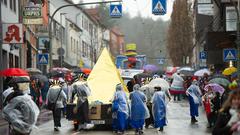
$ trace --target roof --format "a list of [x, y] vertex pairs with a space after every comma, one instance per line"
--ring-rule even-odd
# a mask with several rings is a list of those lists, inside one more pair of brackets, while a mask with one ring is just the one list
[[89, 9], [84, 9], [85, 13], [89, 15], [87, 16], [90, 16], [92, 20], [96, 23], [100, 24], [102, 27], [107, 27], [105, 26], [104, 25], [101, 21], [101, 18], [99, 13], [98, 8], [91, 8]]
[[[95, 20], [93, 20], [93, 19], [86, 11], [86, 10], [81, 7], [76, 5], [75, 7], [79, 9], [91, 20], [96, 24]], [[64, 0], [70, 4], [74, 4], [72, 0]]]
[[119, 36], [123, 36], [125, 35], [121, 32], [119, 27], [113, 26], [115, 27], [111, 28], [111, 31], [117, 35]]

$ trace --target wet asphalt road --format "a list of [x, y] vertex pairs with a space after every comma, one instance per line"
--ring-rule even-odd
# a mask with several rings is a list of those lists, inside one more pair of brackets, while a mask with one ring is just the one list
[[[210, 135], [211, 131], [205, 127], [207, 127], [207, 122], [205, 113], [202, 107], [199, 108], [200, 116], [197, 118], [199, 122], [195, 124], [191, 124], [190, 120], [189, 109], [189, 105], [187, 101], [172, 101], [168, 103], [167, 112], [167, 116], [168, 122], [166, 127], [165, 127], [163, 132], [160, 132], [153, 128], [145, 129], [144, 128], [144, 133], [147, 135]], [[101, 130], [81, 131], [76, 132], [73, 129], [72, 121], [69, 121], [64, 118], [62, 120], [62, 127], [61, 127], [59, 132], [54, 132], [53, 129], [53, 122], [51, 119], [50, 121], [43, 124], [39, 125], [37, 129], [34, 129], [31, 135], [109, 135], [113, 134], [113, 132], [109, 130]], [[134, 135], [134, 130], [129, 130], [124, 134], [129, 135]]]

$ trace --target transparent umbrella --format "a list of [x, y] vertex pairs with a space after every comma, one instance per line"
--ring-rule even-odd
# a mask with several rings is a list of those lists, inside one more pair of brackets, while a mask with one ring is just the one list
[[157, 78], [155, 79], [154, 79], [151, 81], [150, 82], [148, 85], [152, 87], [160, 86], [162, 89], [167, 90], [170, 88], [169, 83], [165, 80], [161, 78]]

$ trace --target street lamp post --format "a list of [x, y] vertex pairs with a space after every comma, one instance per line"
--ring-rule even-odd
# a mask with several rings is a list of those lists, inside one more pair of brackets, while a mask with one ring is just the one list
[[52, 22], [56, 13], [61, 9], [66, 7], [75, 6], [91, 5], [99, 4], [110, 3], [118, 2], [122, 2], [122, 0], [113, 0], [115, 1], [111, 1], [95, 2], [84, 3], [74, 4], [70, 4], [61, 6], [54, 11], [52, 15], [53, 16], [49, 16], [50, 19], [49, 24], [49, 58], [50, 70], [53, 66], [52, 55], [52, 41], [51, 43], [52, 35]]

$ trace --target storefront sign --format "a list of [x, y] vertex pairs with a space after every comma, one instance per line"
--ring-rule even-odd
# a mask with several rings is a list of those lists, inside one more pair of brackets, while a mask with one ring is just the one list
[[23, 12], [23, 23], [26, 24], [41, 24], [43, 23], [42, 16], [42, 10], [41, 6], [26, 6], [28, 7], [24, 7]]
[[14, 24], [15, 23], [4, 23], [6, 24], [2, 24], [3, 41], [4, 44], [15, 43], [15, 44], [19, 44], [23, 43], [23, 25], [18, 23]]
[[210, 16], [214, 14], [213, 4], [198, 4], [198, 14], [209, 15], [210, 15]]
[[209, 4], [213, 2], [210, 0], [198, 0], [198, 4]]

